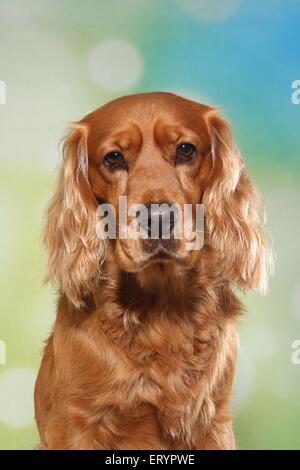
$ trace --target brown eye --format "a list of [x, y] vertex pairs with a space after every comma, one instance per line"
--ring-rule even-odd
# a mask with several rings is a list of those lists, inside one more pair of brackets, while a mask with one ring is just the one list
[[127, 166], [122, 153], [118, 151], [112, 151], [107, 154], [104, 158], [104, 164], [112, 171], [119, 169], [127, 169]]
[[182, 143], [177, 147], [176, 154], [176, 163], [188, 163], [190, 162], [195, 158], [197, 151], [196, 147], [192, 144], [187, 142], [186, 143]]

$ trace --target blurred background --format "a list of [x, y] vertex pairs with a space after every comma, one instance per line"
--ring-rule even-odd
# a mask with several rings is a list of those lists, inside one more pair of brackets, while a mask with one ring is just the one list
[[243, 296], [249, 312], [240, 320], [241, 347], [233, 404], [237, 442], [240, 449], [300, 449], [300, 366], [292, 362], [292, 342], [300, 338], [300, 154], [300, 106], [292, 103], [292, 82], [300, 78], [300, 0], [294, 0], [104, 0], [0, 0], [0, 75], [2, 95], [0, 102], [0, 225], [0, 353], [0, 449], [31, 449], [39, 440], [33, 417], [33, 387], [40, 361], [43, 342], [50, 333], [55, 313], [55, 292], [41, 283], [46, 267], [40, 237], [45, 206], [50, 196], [59, 159], [58, 144], [70, 121], [76, 120], [115, 97], [141, 91], [168, 90], [205, 103], [218, 105], [232, 122], [236, 137], [249, 169], [256, 180], [267, 203], [268, 219], [277, 255], [276, 271], [268, 294], [264, 297], [254, 294]]

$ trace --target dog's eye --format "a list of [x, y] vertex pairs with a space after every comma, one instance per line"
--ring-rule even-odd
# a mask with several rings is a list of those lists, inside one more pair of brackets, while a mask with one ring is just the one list
[[127, 166], [122, 153], [118, 151], [112, 151], [107, 154], [104, 158], [104, 163], [111, 171], [119, 169], [127, 169]]
[[186, 143], [182, 143], [177, 147], [176, 154], [176, 163], [183, 163], [192, 161], [196, 155], [197, 150], [195, 146], [191, 143], [185, 142]]

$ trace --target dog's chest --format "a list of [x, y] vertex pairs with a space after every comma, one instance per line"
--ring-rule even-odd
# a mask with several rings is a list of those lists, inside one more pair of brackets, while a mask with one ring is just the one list
[[174, 440], [190, 443], [194, 428], [204, 407], [206, 407], [209, 399], [206, 395], [207, 389], [203, 385], [205, 373], [209, 366], [211, 356], [212, 344], [211, 336], [206, 332], [196, 335], [188, 331], [179, 333], [177, 340], [171, 333], [169, 338], [165, 338], [164, 347], [143, 351], [138, 362], [135, 356], [134, 363], [137, 372], [136, 379], [132, 383], [136, 403], [150, 403], [153, 407], [165, 433]]
[[215, 345], [216, 325], [206, 319], [200, 323], [206, 327], [199, 325], [199, 319], [174, 317], [172, 318], [162, 315], [153, 323], [149, 322], [131, 330], [125, 329], [120, 318], [119, 325], [115, 322], [105, 326], [106, 333], [112, 342], [125, 353], [124, 365], [128, 371], [119, 383], [120, 394], [115, 390], [119, 403], [126, 404], [123, 411], [130, 414], [131, 410], [148, 405], [153, 409], [153, 413], [160, 424], [164, 434], [176, 441], [180, 441], [191, 445], [191, 436], [195, 434], [194, 430], [204, 409], [207, 417], [209, 412], [209, 419], [214, 411], [208, 396], [209, 384], [209, 378], [206, 374], [211, 365], [212, 353]]

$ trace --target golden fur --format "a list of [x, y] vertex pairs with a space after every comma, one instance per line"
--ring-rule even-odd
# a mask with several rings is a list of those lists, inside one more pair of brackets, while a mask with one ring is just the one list
[[[233, 141], [228, 123], [219, 114], [217, 110], [168, 93], [150, 93], [124, 97], [107, 104], [73, 125], [64, 143], [64, 156], [56, 190], [49, 206], [45, 237], [49, 258], [48, 279], [55, 281], [60, 291], [55, 326], [46, 346], [35, 390], [36, 416], [43, 448], [52, 449], [233, 449], [235, 445], [230, 412], [230, 400], [238, 346], [236, 328], [237, 318], [243, 309], [232, 288], [265, 290], [272, 259], [264, 226], [264, 218], [261, 200], [245, 169], [243, 161]], [[205, 242], [202, 250], [186, 251], [180, 241], [176, 245], [176, 254], [169, 258], [151, 258], [141, 240], [102, 240], [96, 233], [96, 208], [101, 201], [109, 202], [116, 207], [119, 195], [126, 195], [130, 204], [166, 201], [195, 204], [203, 202], [205, 210]], [[183, 141], [193, 142], [197, 149], [197, 158], [190, 164], [175, 165], [172, 159], [177, 144]], [[126, 157], [129, 168], [111, 173], [103, 164], [103, 156], [113, 149], [120, 149]]]

